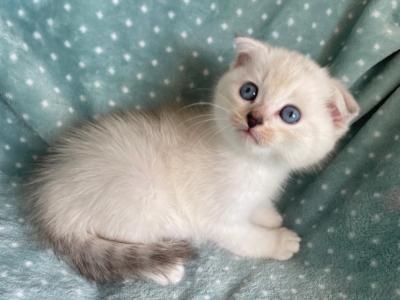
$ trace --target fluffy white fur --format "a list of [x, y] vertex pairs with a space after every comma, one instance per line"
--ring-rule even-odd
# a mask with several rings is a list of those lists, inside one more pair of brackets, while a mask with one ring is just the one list
[[[237, 56], [231, 67], [221, 78], [215, 90], [212, 108], [206, 113], [188, 109], [164, 109], [156, 113], [131, 112], [106, 116], [95, 123], [88, 124], [64, 136], [55, 150], [56, 154], [49, 158], [36, 179], [35, 202], [35, 218], [53, 237], [62, 238], [72, 237], [83, 240], [96, 236], [128, 243], [155, 243], [164, 239], [189, 240], [196, 244], [209, 240], [240, 256], [269, 258], [284, 260], [291, 258], [299, 249], [300, 238], [291, 230], [281, 227], [282, 219], [272, 204], [291, 171], [308, 168], [321, 161], [333, 148], [338, 138], [344, 134], [350, 121], [358, 114], [358, 106], [349, 93], [323, 69], [299, 53], [273, 47], [248, 38], [236, 38]], [[162, 273], [148, 272], [143, 275], [163, 284], [178, 282], [184, 274], [182, 262]], [[301, 109], [302, 119], [296, 124], [286, 124], [279, 117], [279, 110], [289, 103]], [[259, 86], [259, 94], [254, 102], [243, 101], [239, 94], [240, 85], [250, 80]], [[263, 117], [265, 123], [255, 127], [247, 134], [246, 114], [251, 111]]]

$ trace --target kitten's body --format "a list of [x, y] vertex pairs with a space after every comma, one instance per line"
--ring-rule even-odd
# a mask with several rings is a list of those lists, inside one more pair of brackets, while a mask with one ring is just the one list
[[[299, 238], [293, 231], [280, 227], [282, 219], [273, 206], [273, 201], [291, 171], [317, 162], [331, 150], [337, 137], [332, 124], [322, 126], [324, 135], [328, 136], [319, 141], [321, 150], [315, 152], [315, 162], [305, 156], [306, 163], [276, 147], [260, 147], [264, 141], [256, 134], [263, 134], [254, 129], [252, 138], [232, 133], [226, 124], [239, 115], [230, 104], [226, 100], [226, 95], [219, 95], [226, 84], [222, 79], [216, 91], [216, 102], [209, 114], [190, 109], [166, 109], [151, 113], [131, 112], [106, 116], [95, 123], [86, 125], [64, 136], [42, 167], [33, 183], [34, 219], [45, 239], [50, 242], [57, 252], [68, 260], [84, 275], [94, 280], [106, 280], [129, 277], [133, 275], [149, 277], [162, 284], [179, 281], [183, 275], [183, 261], [192, 254], [187, 240], [197, 244], [209, 240], [239, 255], [255, 257], [268, 257], [282, 260], [290, 258], [299, 248]], [[321, 113], [329, 117], [329, 111], [324, 108]]]

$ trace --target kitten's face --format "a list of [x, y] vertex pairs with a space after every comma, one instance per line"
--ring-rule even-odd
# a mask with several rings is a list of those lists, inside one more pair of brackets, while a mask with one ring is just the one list
[[214, 113], [219, 129], [233, 146], [244, 150], [244, 154], [266, 155], [268, 153], [278, 154], [288, 162], [290, 167], [295, 169], [307, 167], [318, 162], [332, 150], [336, 142], [347, 130], [349, 122], [357, 115], [359, 108], [357, 104], [348, 92], [335, 80], [329, 77], [326, 71], [307, 58], [297, 53], [282, 49], [269, 46], [248, 38], [237, 38], [235, 42], [237, 51], [237, 57], [230, 70], [222, 77], [217, 86], [214, 99], [215, 106]]

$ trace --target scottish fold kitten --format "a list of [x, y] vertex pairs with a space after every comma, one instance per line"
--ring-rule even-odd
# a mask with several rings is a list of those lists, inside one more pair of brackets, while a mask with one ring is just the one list
[[347, 130], [350, 122], [359, 113], [359, 107], [349, 92], [324, 69], [299, 53], [271, 46], [249, 38], [235, 38], [236, 57], [230, 68], [218, 82], [210, 109], [205, 111], [187, 108], [167, 108], [149, 112], [134, 111], [107, 115], [95, 122], [88, 123], [67, 133], [56, 143], [31, 182], [30, 196], [33, 201], [33, 220], [42, 236], [58, 254], [83, 275], [92, 280], [103, 281], [131, 278], [149, 278], [163, 285], [180, 281], [184, 275], [184, 263], [193, 253], [192, 246], [209, 240], [239, 256], [288, 260], [299, 250], [300, 237], [294, 232], [282, 226], [282, 218], [274, 207], [274, 202], [291, 171], [306, 169], [318, 163], [333, 149], [336, 142]]

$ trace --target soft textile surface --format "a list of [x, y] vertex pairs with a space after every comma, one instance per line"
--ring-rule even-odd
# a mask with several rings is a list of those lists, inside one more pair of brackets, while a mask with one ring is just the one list
[[[43, 0], [21, 1], [0, 1], [0, 185], [0, 299], [125, 299], [129, 298], [172, 299], [395, 299], [400, 297], [400, 213], [400, 162], [400, 53], [400, 2], [395, 0], [359, 1], [284, 0], [264, 1], [185, 0], [181, 1], [73, 0], [57, 1]], [[286, 217], [286, 225], [296, 230], [303, 238], [301, 253], [288, 262], [278, 262], [259, 259], [240, 259], [210, 245], [201, 249], [199, 258], [189, 263], [185, 279], [178, 286], [160, 287], [152, 283], [136, 282], [102, 285], [88, 283], [55, 258], [51, 251], [41, 250], [30, 235], [25, 213], [29, 208], [19, 195], [20, 178], [55, 135], [77, 120], [122, 108], [143, 109], [163, 102], [208, 100], [214, 81], [228, 65], [233, 55], [232, 40], [234, 34], [250, 35], [274, 44], [299, 50], [315, 59], [351, 88], [362, 107], [362, 112], [351, 133], [338, 147], [336, 154], [320, 169], [307, 176], [294, 176], [281, 202], [281, 208]]]

